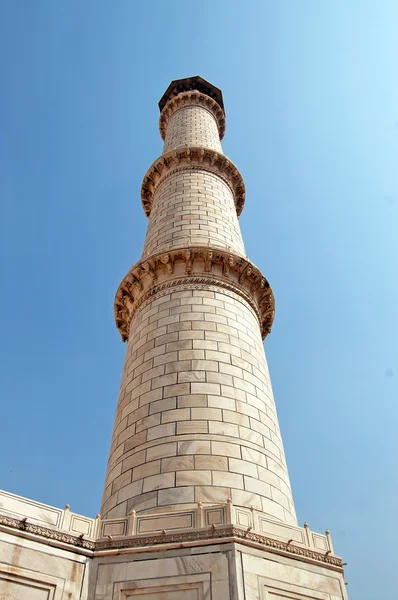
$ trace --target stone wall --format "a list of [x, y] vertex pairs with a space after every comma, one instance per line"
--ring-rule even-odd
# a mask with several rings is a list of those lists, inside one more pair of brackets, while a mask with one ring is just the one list
[[88, 600], [206, 600], [211, 598], [217, 600], [347, 600], [343, 576], [340, 572], [333, 571], [309, 563], [297, 561], [270, 553], [265, 553], [233, 543], [219, 545], [215, 543], [206, 547], [195, 547], [180, 549], [159, 551], [155, 553], [137, 553], [134, 557], [120, 556], [97, 558], [92, 567], [92, 578], [93, 586]]
[[70, 548], [55, 548], [51, 544], [45, 543], [0, 530], [0, 600], [71, 600], [87, 598], [88, 578], [88, 559]]

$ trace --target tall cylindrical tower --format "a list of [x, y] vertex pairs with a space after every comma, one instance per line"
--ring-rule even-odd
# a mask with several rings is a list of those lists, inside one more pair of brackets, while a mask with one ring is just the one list
[[270, 286], [260, 271], [246, 257], [238, 220], [245, 198], [244, 182], [236, 166], [223, 154], [221, 144], [225, 129], [225, 116], [221, 91], [199, 77], [173, 81], [160, 101], [160, 130], [164, 143], [162, 155], [152, 164], [142, 183], [142, 203], [149, 220], [142, 259], [133, 266], [120, 285], [115, 298], [115, 319], [123, 339], [128, 343], [112, 440], [101, 512], [103, 519], [124, 517], [132, 511], [159, 512], [178, 508], [226, 502], [230, 498], [234, 506], [253, 507], [273, 519], [293, 525], [297, 524], [281, 437], [262, 340], [270, 331], [274, 313], [274, 300]]
[[321, 534], [297, 524], [263, 343], [274, 318], [274, 297], [265, 276], [246, 257], [238, 220], [245, 198], [244, 182], [236, 166], [223, 154], [221, 144], [225, 128], [225, 116], [221, 91], [198, 76], [172, 82], [160, 102], [160, 130], [164, 143], [163, 152], [146, 173], [142, 186], [142, 203], [149, 220], [143, 255], [122, 280], [115, 298], [115, 322], [127, 347], [101, 509], [94, 519], [46, 505], [0, 491], [0, 541], [1, 545], [0, 598], [43, 598], [97, 600], [347, 600], [342, 559], [334, 553], [330, 531]]

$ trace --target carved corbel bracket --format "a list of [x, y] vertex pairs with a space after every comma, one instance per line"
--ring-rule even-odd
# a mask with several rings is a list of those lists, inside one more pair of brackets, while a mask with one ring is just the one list
[[164, 179], [178, 170], [188, 169], [209, 171], [219, 176], [230, 188], [234, 196], [237, 215], [239, 216], [242, 212], [245, 200], [245, 188], [242, 176], [234, 163], [223, 154], [213, 150], [200, 147], [183, 147], [171, 151], [161, 157], [154, 162], [144, 177], [141, 189], [141, 198], [145, 214], [149, 217], [151, 212], [153, 199], [157, 189]]
[[212, 114], [216, 121], [221, 141], [224, 137], [226, 126], [225, 114], [217, 102], [205, 94], [195, 90], [192, 91], [182, 92], [169, 100], [161, 112], [159, 120], [159, 128], [162, 139], [165, 140], [166, 136], [167, 127], [170, 119], [177, 110], [191, 106], [199, 106], [207, 110]]
[[263, 339], [270, 332], [275, 312], [274, 298], [269, 284], [257, 267], [244, 258], [233, 254], [226, 248], [202, 246], [196, 246], [175, 249], [155, 255], [148, 259], [143, 259], [133, 266], [120, 285], [116, 295], [114, 307], [116, 324], [124, 342], [129, 338], [131, 322], [135, 313], [143, 304], [152, 299], [155, 295], [170, 292], [170, 288], [191, 285], [202, 288], [210, 286], [236, 294], [247, 302], [258, 318]]

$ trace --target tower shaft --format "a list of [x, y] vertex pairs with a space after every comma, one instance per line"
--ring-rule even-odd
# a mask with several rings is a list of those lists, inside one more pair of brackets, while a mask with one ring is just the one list
[[254, 508], [279, 521], [297, 524], [282, 442], [262, 340], [270, 329], [274, 310], [273, 295], [268, 283], [258, 269], [247, 259], [238, 220], [245, 197], [243, 180], [237, 168], [222, 152], [221, 141], [225, 128], [223, 105], [191, 82], [180, 89], [169, 92], [160, 116], [160, 129], [164, 142], [163, 152], [147, 172], [142, 185], [142, 201], [149, 221], [142, 259], [132, 267], [119, 288], [115, 303], [116, 321], [127, 348], [101, 510], [104, 519], [125, 517], [131, 510], [144, 511], [225, 502], [230, 497], [234, 505]]

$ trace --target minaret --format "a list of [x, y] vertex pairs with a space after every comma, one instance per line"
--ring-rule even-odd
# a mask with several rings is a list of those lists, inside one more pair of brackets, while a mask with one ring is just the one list
[[142, 186], [142, 204], [149, 221], [142, 258], [131, 268], [118, 289], [115, 302], [116, 323], [127, 348], [101, 510], [102, 519], [125, 517], [132, 511], [154, 511], [225, 502], [230, 498], [234, 506], [253, 507], [276, 521], [297, 525], [279, 425], [262, 341], [270, 331], [274, 315], [274, 299], [269, 283], [260, 271], [246, 256], [238, 219], [245, 201], [244, 183], [239, 170], [223, 153], [221, 143], [225, 130], [225, 115], [221, 91], [201, 78], [194, 77], [172, 82], [160, 101], [160, 132], [164, 142], [163, 151], [146, 173]]
[[263, 343], [271, 328], [274, 316], [274, 297], [267, 279], [246, 256], [238, 219], [245, 202], [245, 187], [239, 170], [223, 153], [221, 143], [226, 128], [222, 91], [198, 76], [172, 82], [159, 102], [163, 151], [145, 174], [140, 195], [149, 222], [142, 257], [128, 272], [115, 295], [115, 320], [127, 347], [100, 515], [98, 519], [91, 600], [114, 598], [142, 600], [347, 600], [342, 559], [334, 554], [330, 533], [323, 535], [298, 526]]
[[221, 91], [198, 76], [172, 82], [160, 102], [160, 130], [164, 143], [162, 155], [150, 166], [142, 185], [142, 203], [149, 220], [142, 258], [134, 264], [120, 285], [115, 298], [115, 322], [127, 347], [101, 510], [95, 519], [72, 513], [68, 504], [63, 510], [0, 491], [0, 598], [113, 600], [347, 600], [342, 559], [335, 555], [329, 531], [322, 535], [297, 524], [276, 410], [263, 345], [274, 318], [274, 298], [268, 281], [246, 256], [238, 221], [245, 199], [244, 183], [238, 169], [222, 152], [221, 142], [225, 129], [225, 115]]

